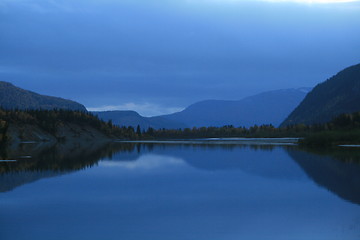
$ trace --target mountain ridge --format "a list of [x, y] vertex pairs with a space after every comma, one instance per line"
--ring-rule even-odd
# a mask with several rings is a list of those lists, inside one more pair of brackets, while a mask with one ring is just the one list
[[129, 110], [115, 110], [113, 111], [93, 111], [92, 113], [97, 116], [104, 121], [108, 121], [111, 120], [113, 124], [120, 126], [131, 126], [135, 128], [139, 125], [143, 129], [141, 130], [146, 130], [150, 127], [156, 129], [167, 128], [171, 128], [175, 129], [188, 127], [184, 124], [176, 121], [170, 120], [160, 117], [145, 117], [141, 115], [135, 111]]
[[238, 100], [206, 100], [195, 103], [189, 106], [181, 112], [159, 116], [167, 119], [182, 122], [190, 127], [198, 127], [221, 126], [228, 125], [249, 127], [253, 125], [271, 124], [275, 126], [279, 125], [301, 101], [310, 90], [311, 88], [302, 87], [304, 88], [297, 88], [274, 90], [261, 93]]
[[7, 110], [12, 110], [16, 109], [23, 110], [32, 110], [39, 109], [46, 110], [59, 109], [74, 110], [83, 111], [87, 111], [84, 105], [71, 100], [68, 100], [63, 98], [44, 95], [39, 94], [31, 91], [26, 90], [16, 86], [9, 82], [0, 81], [0, 107]]
[[291, 113], [283, 122], [280, 126], [284, 126], [296, 124], [312, 124], [329, 122], [335, 117], [342, 114], [360, 111], [360, 64], [357, 64], [344, 69], [325, 81], [317, 85]]

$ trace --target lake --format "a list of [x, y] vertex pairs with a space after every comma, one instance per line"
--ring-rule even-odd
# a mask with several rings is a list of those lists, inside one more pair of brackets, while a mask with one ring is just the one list
[[0, 164], [0, 240], [36, 239], [52, 240], [93, 239], [110, 240], [115, 239], [138, 240], [258, 240], [291, 240], [296, 239], [323, 240], [351, 240], [360, 239], [360, 148], [312, 149], [302, 149], [294, 145], [283, 145], [279, 143], [241, 143], [234, 141], [183, 141], [175, 142], [126, 143], [61, 145], [50, 148], [34, 144], [25, 144], [17, 149], [3, 149], [0, 154], [2, 160]]

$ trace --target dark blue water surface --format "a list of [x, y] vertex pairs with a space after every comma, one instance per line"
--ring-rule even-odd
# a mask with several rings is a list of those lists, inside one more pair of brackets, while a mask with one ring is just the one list
[[265, 240], [269, 239], [280, 240], [304, 239], [345, 240], [360, 239], [360, 178], [359, 151], [355, 149], [318, 150], [314, 151], [302, 150], [295, 146], [249, 145], [234, 144], [158, 143], [115, 143], [104, 146], [59, 146], [48, 149], [25, 146], [19, 150], [9, 150], [3, 154], [3, 159], [16, 159], [16, 162], [0, 162], [0, 240], [35, 239], [39, 240], [66, 239], [78, 239], [170, 240], [217, 240], [228, 239]]

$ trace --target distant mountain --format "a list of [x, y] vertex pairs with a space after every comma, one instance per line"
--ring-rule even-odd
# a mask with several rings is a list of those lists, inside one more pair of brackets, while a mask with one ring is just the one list
[[282, 124], [283, 126], [302, 123], [307, 124], [322, 123], [327, 122], [336, 116], [345, 113], [350, 113], [360, 111], [360, 64], [358, 64], [345, 69], [340, 72], [326, 81], [316, 86], [306, 97], [301, 103], [288, 117]]
[[214, 100], [201, 101], [191, 105], [183, 111], [172, 114], [160, 116], [165, 119], [181, 122], [190, 127], [213, 126], [217, 126], [232, 125], [236, 127], [241, 126], [249, 127], [255, 124], [259, 125], [264, 124], [272, 124], [277, 127], [289, 114], [304, 98], [307, 93], [312, 89], [308, 88], [299, 88], [297, 89], [285, 89], [266, 92], [252, 96], [236, 101]]
[[172, 120], [166, 119], [162, 117], [144, 117], [140, 115], [134, 111], [122, 111], [113, 111], [91, 112], [96, 115], [101, 119], [105, 121], [111, 120], [115, 125], [124, 126], [131, 126], [135, 128], [139, 125], [145, 130], [151, 127], [155, 129], [162, 129], [160, 128], [172, 129], [185, 128], [186, 126], [185, 124]]
[[6, 82], [0, 81], [0, 107], [4, 109], [17, 109], [21, 110], [30, 109], [42, 109], [46, 110], [57, 109], [62, 109], [73, 110], [86, 111], [86, 108], [82, 105], [78, 103], [73, 101], [60, 98], [42, 95], [29, 91], [19, 88], [10, 83]]

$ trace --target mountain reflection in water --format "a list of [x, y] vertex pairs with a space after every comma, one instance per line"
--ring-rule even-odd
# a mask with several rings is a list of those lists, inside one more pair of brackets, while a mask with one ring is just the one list
[[238, 239], [267, 240], [339, 239], [358, 240], [360, 234], [359, 187], [359, 153], [358, 149], [305, 150], [295, 146], [283, 146], [260, 144], [211, 143], [191, 141], [183, 142], [123, 143], [93, 143], [61, 144], [50, 148], [43, 144], [25, 144], [18, 148], [3, 149], [0, 154], [2, 160], [17, 160], [10, 162], [0, 161], [0, 240], [20, 240], [35, 239], [43, 240], [82, 239], [95, 240], [100, 239], [115, 240], [119, 239], [138, 240], [148, 239], [167, 240], [195, 239], [199, 240]]
[[[153, 143], [130, 143], [76, 144], [60, 144], [49, 148], [45, 145], [31, 144], [24, 144], [15, 149], [2, 149], [0, 159], [16, 159], [16, 162], [0, 162], [0, 192], [9, 191], [17, 187], [43, 178], [54, 177], [92, 167], [102, 160], [104, 164], [115, 163], [135, 167], [134, 163], [143, 156], [151, 154], [159, 156], [168, 156], [183, 162], [197, 169], [205, 171], [219, 171], [223, 170], [242, 171], [248, 174], [260, 176], [266, 178], [294, 180], [300, 180], [309, 177], [318, 185], [327, 189], [338, 196], [353, 203], [360, 204], [360, 150], [355, 148], [317, 149], [300, 149], [295, 146], [290, 146], [227, 144], [211, 144], [191, 142], [178, 144], [162, 142]], [[288, 154], [278, 154], [276, 159], [266, 160], [269, 152], [275, 149]], [[154, 165], [154, 162], [148, 162], [147, 165]], [[289, 156], [295, 161], [289, 161]]]

